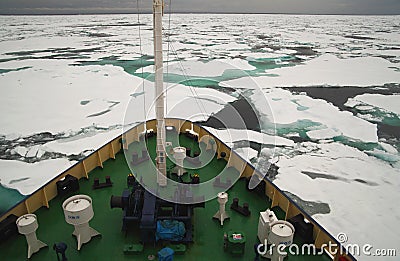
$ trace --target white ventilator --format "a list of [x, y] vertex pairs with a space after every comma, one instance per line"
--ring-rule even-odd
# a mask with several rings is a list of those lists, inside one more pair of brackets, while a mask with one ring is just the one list
[[89, 196], [83, 195], [77, 195], [69, 198], [63, 202], [62, 206], [64, 211], [65, 219], [68, 224], [74, 225], [74, 230], [73, 235], [76, 236], [78, 243], [78, 250], [80, 250], [82, 244], [86, 243], [90, 241], [92, 237], [99, 235], [101, 234], [89, 226], [89, 221], [93, 218], [94, 214], [92, 206], [92, 200]]
[[184, 164], [184, 160], [186, 156], [186, 148], [184, 147], [176, 147], [174, 148], [173, 149], [173, 156], [175, 160], [175, 162], [177, 166], [177, 174], [178, 176], [182, 176], [184, 174], [184, 170], [183, 166]]
[[[283, 250], [288, 247], [293, 243], [293, 239], [295, 231], [295, 229], [292, 224], [286, 221], [281, 220], [277, 220], [274, 212], [268, 209], [264, 212], [260, 212], [260, 216], [258, 228], [258, 237], [261, 242], [265, 246], [270, 245], [274, 248], [268, 251], [262, 256], [268, 258], [272, 261], [283, 261], [287, 254]], [[285, 246], [278, 251], [278, 246], [282, 246]]]
[[225, 206], [228, 200], [228, 194], [225, 192], [221, 192], [217, 194], [218, 198], [217, 200], [219, 204], [219, 208], [218, 212], [214, 215], [214, 218], [219, 219], [222, 226], [224, 221], [224, 220], [229, 218], [225, 210]]
[[[276, 246], [282, 245], [286, 247], [285, 248], [289, 247], [292, 243], [295, 230], [293, 226], [289, 222], [281, 220], [279, 220], [271, 225], [271, 229], [269, 234], [268, 237], [268, 244], [273, 244]], [[283, 251], [278, 251], [277, 247], [275, 247], [275, 249], [271, 252], [273, 253], [266, 257], [268, 257], [273, 261], [283, 261], [284, 259], [287, 255], [287, 253]], [[284, 247], [283, 249], [280, 250], [284, 250]]]
[[271, 225], [271, 229], [270, 232], [268, 236], [268, 243], [271, 243], [277, 245], [282, 244], [286, 246], [290, 246], [292, 244], [295, 230], [292, 224], [286, 221], [280, 220], [275, 222]]
[[19, 233], [25, 235], [27, 241], [28, 247], [28, 256], [27, 254], [28, 259], [35, 253], [39, 251], [42, 248], [47, 246], [48, 245], [42, 242], [43, 241], [38, 240], [36, 235], [36, 231], [38, 228], [38, 224], [36, 215], [32, 214], [27, 214], [22, 216], [17, 219], [16, 224], [18, 228]]

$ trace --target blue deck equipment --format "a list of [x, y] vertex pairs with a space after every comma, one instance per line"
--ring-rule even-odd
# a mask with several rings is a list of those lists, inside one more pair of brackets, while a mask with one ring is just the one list
[[172, 248], [166, 247], [162, 249], [158, 252], [158, 260], [161, 261], [173, 261], [174, 250], [170, 249]]
[[164, 220], [160, 221], [157, 221], [156, 239], [157, 241], [161, 239], [161, 240], [176, 241], [180, 241], [184, 238], [186, 231], [184, 223], [176, 220]]

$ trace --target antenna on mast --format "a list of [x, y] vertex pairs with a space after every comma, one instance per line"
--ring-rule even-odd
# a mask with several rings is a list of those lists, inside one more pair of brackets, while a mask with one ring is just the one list
[[157, 133], [157, 143], [156, 150], [157, 156], [156, 160], [157, 168], [157, 182], [159, 186], [167, 186], [166, 167], [165, 138], [165, 126], [164, 97], [163, 64], [162, 33], [162, 21], [164, 2], [163, 0], [153, 0], [153, 26], [154, 48], [155, 87], [156, 109]]

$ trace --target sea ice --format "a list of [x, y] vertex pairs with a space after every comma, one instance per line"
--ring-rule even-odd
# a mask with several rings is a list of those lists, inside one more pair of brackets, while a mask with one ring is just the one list
[[[400, 80], [400, 73], [392, 68], [397, 66], [382, 58], [372, 57], [361, 57], [357, 58], [341, 59], [332, 54], [324, 54], [316, 58], [308, 61], [303, 64], [292, 67], [288, 67], [266, 70], [267, 73], [275, 75], [274, 77], [268, 76], [262, 76], [255, 78], [256, 82], [263, 86], [276, 87], [321, 86], [354, 86], [367, 87], [377, 85], [383, 85], [389, 83], [398, 83]], [[241, 79], [228, 81], [224, 83], [233, 87], [243, 87], [241, 83]]]
[[265, 106], [265, 100], [268, 100], [272, 113], [263, 112], [264, 121], [268, 121], [277, 124], [285, 125], [295, 123], [300, 120], [309, 120], [323, 125], [332, 132], [339, 133], [353, 140], [358, 140], [366, 142], [377, 142], [378, 140], [376, 125], [355, 116], [351, 112], [341, 111], [338, 108], [324, 100], [316, 99], [303, 95], [293, 94], [289, 91], [277, 88], [270, 88], [272, 89], [254, 90], [250, 98], [256, 108], [260, 106]]
[[330, 139], [341, 135], [342, 133], [334, 129], [317, 129], [319, 130], [315, 130], [309, 131], [306, 133], [308, 137], [312, 140], [321, 140]]
[[11, 153], [11, 154], [15, 154], [15, 153], [23, 157], [25, 156], [28, 150], [26, 147], [18, 146], [12, 150]]
[[5, 136], [5, 140], [9, 141], [13, 141], [18, 139], [22, 136], [19, 134], [15, 133], [11, 133], [6, 135]]
[[[324, 202], [329, 204], [332, 213], [326, 214], [319, 214], [314, 216], [333, 236], [341, 232], [345, 232], [350, 240], [346, 243], [373, 244], [375, 248], [397, 248], [396, 242], [400, 235], [400, 229], [392, 225], [397, 223], [400, 218], [400, 213], [396, 212], [390, 202], [398, 202], [400, 198], [399, 192], [400, 188], [399, 169], [393, 168], [387, 163], [348, 146], [338, 143], [318, 144], [311, 153], [298, 155], [293, 151], [285, 157], [281, 157], [277, 164], [279, 168], [279, 173], [274, 181], [277, 186], [298, 196], [303, 200]], [[355, 218], [348, 218], [353, 216], [362, 217], [368, 217], [367, 223]], [[379, 233], [374, 229], [370, 228], [375, 225], [379, 226]], [[386, 215], [388, 208], [393, 210], [390, 215]]]
[[258, 153], [257, 151], [249, 147], [244, 147], [242, 148], [235, 148], [234, 151], [236, 152], [244, 159], [248, 162], [251, 162], [251, 159], [253, 159], [257, 157]]
[[122, 127], [115, 129], [101, 132], [99, 131], [95, 131], [91, 133], [78, 135], [79, 136], [74, 136], [70, 138], [62, 139], [57, 140], [46, 143], [45, 147], [46, 151], [56, 151], [68, 155], [74, 154], [78, 155], [83, 151], [94, 151], [94, 148], [99, 148], [104, 145], [109, 141], [118, 136], [122, 134]]
[[[101, 125], [110, 125], [121, 124], [124, 110], [129, 98], [129, 94], [140, 84], [141, 80], [125, 73], [122, 68], [111, 66], [89, 66], [85, 67], [69, 66], [69, 61], [61, 60], [52, 60], [42, 61], [29, 60], [20, 62], [22, 64], [31, 64], [33, 68], [18, 72], [5, 74], [2, 78], [2, 94], [0, 98], [0, 123], [3, 133], [18, 133], [23, 136], [47, 131], [54, 134], [61, 133], [69, 129], [77, 130], [95, 123]], [[80, 105], [83, 100], [94, 101], [86, 106]], [[116, 106], [111, 107], [111, 103], [107, 101], [118, 102]], [[109, 113], [100, 114], [108, 109], [110, 109]], [[97, 114], [97, 117], [89, 117]]]
[[390, 153], [397, 154], [398, 152], [396, 148], [389, 144], [383, 142], [379, 142], [379, 145], [386, 151]]
[[22, 195], [28, 195], [34, 192], [43, 185], [69, 167], [74, 163], [66, 159], [53, 159], [32, 163], [27, 163], [18, 161], [0, 160], [0, 169], [3, 169], [0, 180], [2, 185], [6, 187], [18, 190]]
[[269, 135], [264, 133], [243, 129], [244, 130], [236, 129], [225, 129], [219, 130], [209, 127], [204, 127], [209, 131], [217, 137], [229, 145], [233, 144], [234, 142], [241, 141], [250, 141], [260, 143], [258, 144], [281, 146], [292, 147], [296, 144], [293, 141], [282, 137]]
[[[391, 95], [371, 94], [363, 94], [357, 96], [353, 98], [350, 98], [345, 105], [349, 107], [357, 107], [359, 110], [359, 106], [367, 104], [384, 110], [390, 112], [400, 115], [400, 95]], [[398, 82], [400, 82], [400, 76], [399, 74]]]
[[26, 153], [25, 157], [28, 158], [32, 158], [37, 156], [38, 152], [41, 147], [40, 145], [35, 145], [37, 146], [34, 146], [28, 149], [30, 150]]

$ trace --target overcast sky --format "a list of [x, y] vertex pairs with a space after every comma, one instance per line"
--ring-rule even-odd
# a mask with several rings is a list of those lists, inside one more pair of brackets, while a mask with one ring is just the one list
[[[172, 0], [172, 10], [175, 12], [217, 12], [240, 13], [290, 13], [313, 14], [400, 14], [400, 0]], [[0, 0], [0, 14], [55, 14], [66, 13], [70, 14], [91, 13], [127, 13], [136, 12], [136, 0]], [[152, 0], [139, 0], [142, 11], [148, 10]], [[167, 5], [170, 0], [165, 0]]]

